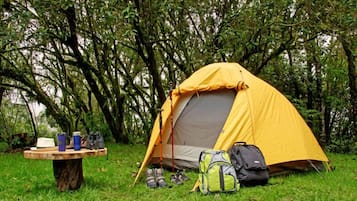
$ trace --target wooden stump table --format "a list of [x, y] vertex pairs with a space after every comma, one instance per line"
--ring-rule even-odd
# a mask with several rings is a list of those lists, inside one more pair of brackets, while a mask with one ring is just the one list
[[30, 159], [38, 159], [53, 160], [53, 171], [57, 186], [59, 191], [74, 190], [79, 189], [83, 181], [83, 177], [82, 158], [90, 156], [103, 156], [107, 155], [107, 148], [94, 150], [91, 150], [83, 148], [81, 150], [75, 151], [72, 149], [67, 149], [63, 152], [59, 152], [57, 146], [52, 148], [45, 148], [34, 150], [28, 150], [24, 151], [24, 157]]

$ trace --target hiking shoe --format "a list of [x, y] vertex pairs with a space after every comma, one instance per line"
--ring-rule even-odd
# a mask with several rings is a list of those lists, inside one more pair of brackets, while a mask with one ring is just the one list
[[156, 180], [159, 187], [163, 187], [167, 186], [167, 185], [166, 181], [165, 183], [164, 172], [162, 168], [156, 168], [158, 169], [153, 169], [155, 170]]
[[183, 184], [183, 181], [176, 175], [178, 174], [173, 174], [175, 175], [171, 175], [170, 179], [172, 183], [179, 185]]
[[176, 177], [183, 182], [189, 180], [189, 176], [188, 178], [184, 173], [184, 170], [180, 170], [182, 171], [178, 170], [176, 174]]
[[149, 169], [149, 167], [146, 171], [146, 183], [149, 188], [155, 188], [157, 187], [157, 183], [155, 177], [155, 173], [153, 169]]

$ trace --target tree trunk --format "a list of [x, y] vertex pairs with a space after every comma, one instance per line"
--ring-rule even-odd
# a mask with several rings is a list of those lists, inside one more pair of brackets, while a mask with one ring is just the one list
[[324, 105], [323, 118], [325, 139], [325, 146], [329, 145], [331, 142], [331, 111], [331, 106], [329, 102], [327, 104], [326, 101]]
[[[1, 110], [2, 103], [4, 92], [5, 92], [5, 88], [0, 86], [0, 112]], [[0, 133], [0, 140], [2, 136], [1, 137], [2, 133]], [[0, 79], [0, 85], [1, 83], [1, 77]]]
[[[312, 64], [308, 59], [307, 64], [307, 105], [306, 105], [308, 110], [312, 110], [313, 108], [313, 75], [312, 68]], [[309, 114], [308, 121], [309, 122], [307, 122], [311, 129], [313, 129], [313, 120], [311, 116]]]
[[301, 97], [303, 93], [299, 85], [296, 73], [292, 70], [294, 69], [293, 62], [293, 57], [290, 50], [287, 50], [288, 57], [289, 61], [289, 74], [290, 74], [292, 78], [291, 83], [292, 81], [292, 88], [294, 89], [293, 93], [296, 99]]
[[314, 109], [318, 111], [319, 113], [320, 114], [316, 115], [314, 126], [315, 126], [318, 137], [318, 141], [320, 142], [320, 145], [324, 147], [326, 144], [326, 134], [321, 131], [325, 130], [323, 128], [323, 123], [322, 114], [323, 114], [322, 110], [323, 106], [322, 97], [322, 81], [321, 64], [319, 59], [319, 55], [317, 54], [318, 50], [315, 49], [319, 48], [314, 45], [313, 48], [313, 63], [315, 70], [315, 90], [316, 88], [314, 103]]
[[[70, 7], [64, 11], [69, 25], [70, 33], [70, 37], [65, 42], [72, 50], [77, 61], [74, 63], [82, 72], [87, 81], [89, 86], [97, 101], [104, 115], [106, 121], [116, 142], [119, 143], [119, 142], [128, 143], [128, 137], [123, 134], [122, 124], [123, 120], [119, 121], [114, 115], [119, 115], [119, 117], [123, 115], [112, 111], [122, 111], [123, 104], [118, 104], [122, 108], [112, 108], [117, 106], [114, 104], [110, 105], [110, 101], [108, 101], [108, 97], [113, 97], [105, 84], [106, 83], [101, 82], [101, 76], [100, 72], [96, 71], [94, 67], [89, 63], [85, 60], [79, 48], [77, 33], [75, 7]], [[99, 80], [102, 85], [99, 85], [96, 80], [95, 75]], [[104, 89], [103, 95], [101, 89]]]
[[[4, 87], [0, 87], [0, 106], [1, 108], [3, 96], [5, 91], [5, 88]], [[1, 79], [0, 81], [1, 83]]]
[[56, 180], [56, 183], [58, 190], [62, 192], [68, 190], [74, 190], [79, 189], [83, 181], [83, 176], [82, 159], [80, 158], [81, 159], [61, 160], [53, 160], [53, 170], [54, 176]]
[[[135, 40], [136, 38], [137, 51], [139, 55], [143, 60], [147, 66], [150, 74], [152, 76], [153, 80], [153, 86], [156, 90], [158, 94], [159, 104], [160, 105], [162, 105], [166, 99], [166, 97], [162, 84], [161, 78], [157, 68], [158, 68], [154, 51], [153, 44], [148, 38], [149, 38], [143, 31], [141, 26], [140, 23], [140, 19], [138, 18], [144, 18], [146, 17], [141, 15], [146, 15], [145, 11], [141, 10], [141, 8], [145, 8], [145, 6], [141, 7], [140, 3], [141, 2], [136, 0], [135, 3], [136, 8], [139, 14], [137, 18], [133, 21], [133, 26], [136, 31]], [[143, 19], [145, 20], [150, 21], [149, 19]], [[156, 34], [154, 33], [149, 33], [152, 34]]]
[[31, 110], [28, 102], [24, 95], [21, 92], [21, 96], [24, 101], [26, 105], [27, 110], [28, 110], [31, 121], [31, 123], [33, 128], [34, 134], [34, 138], [32, 139], [37, 140], [38, 136], [38, 132], [36, 122], [34, 118], [34, 116]]
[[339, 38], [341, 42], [347, 58], [348, 66], [348, 76], [349, 80], [350, 96], [351, 109], [350, 114], [350, 119], [352, 126], [352, 132], [350, 133], [354, 133], [357, 129], [357, 101], [356, 76], [356, 72], [355, 57], [352, 52], [351, 48], [351, 44], [347, 41], [345, 37], [340, 36]]
[[307, 102], [307, 110], [315, 110], [320, 113], [317, 115], [309, 115], [308, 120], [309, 118], [309, 125], [313, 131], [316, 136], [318, 141], [319, 141], [320, 145], [325, 145], [325, 134], [322, 133], [323, 128], [322, 109], [322, 81], [321, 64], [319, 60], [318, 49], [317, 43], [313, 40], [306, 44], [305, 43], [305, 48], [307, 56], [308, 80], [307, 93], [308, 93]]

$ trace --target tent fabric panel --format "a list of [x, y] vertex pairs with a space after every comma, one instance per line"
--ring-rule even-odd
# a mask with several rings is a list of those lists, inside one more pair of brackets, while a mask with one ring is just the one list
[[[180, 115], [175, 124], [174, 131], [174, 141], [175, 145], [184, 145], [197, 146], [209, 148], [213, 147], [225, 123], [229, 112], [230, 112], [235, 95], [235, 91], [229, 90], [221, 90], [223, 91], [197, 93], [193, 95]], [[170, 139], [168, 143], [172, 143]]]
[[[200, 152], [208, 148], [203, 147], [191, 146], [183, 145], [174, 145], [174, 149], [175, 159], [185, 160], [190, 161], [198, 161], [199, 156]], [[167, 144], [168, 145], [163, 145], [163, 158], [171, 159], [172, 157], [171, 153], [172, 149], [171, 145]], [[159, 148], [160, 147], [156, 146], [153, 153], [152, 157], [157, 157], [157, 159], [160, 155], [159, 152]]]
[[242, 142], [253, 143], [254, 141], [252, 120], [249, 111], [249, 104], [246, 100], [245, 91], [239, 91], [236, 97], [229, 115], [228, 116], [225, 124], [213, 149], [218, 149], [227, 150], [236, 142]]
[[[232, 109], [231, 113], [228, 118], [221, 134], [214, 148], [227, 150], [235, 141], [245, 141], [257, 145], [262, 151], [268, 165], [291, 161], [307, 159], [311, 159], [324, 161], [328, 160], [311, 131], [293, 105], [279, 92], [274, 88], [262, 80], [254, 76], [248, 72], [243, 72], [244, 81], [249, 87], [248, 89], [239, 91]], [[243, 112], [241, 108], [245, 108]]]
[[255, 131], [254, 135], [256, 140], [255, 144], [262, 149], [262, 151], [267, 157], [268, 164], [274, 164], [278, 163], [308, 159], [312, 159], [324, 161], [328, 160], [311, 131], [298, 112], [292, 104], [279, 92], [274, 88], [263, 81], [259, 80], [261, 83], [260, 89], [266, 93], [263, 94], [253, 90], [249, 91], [252, 97], [253, 112]]
[[[197, 168], [198, 166], [198, 162], [199, 156], [201, 152], [202, 151], [208, 149], [205, 147], [189, 146], [185, 145], [174, 145], [174, 151], [175, 165], [179, 168], [184, 168], [182, 167], [191, 168]], [[172, 164], [172, 149], [171, 145], [167, 144], [163, 146], [163, 164], [167, 166], [171, 166]], [[158, 146], [156, 146], [152, 155], [152, 157], [150, 163], [157, 164], [159, 164], [159, 159], [160, 155]]]
[[293, 172], [297, 172], [302, 171], [300, 172], [311, 170], [316, 168], [317, 170], [321, 171], [325, 169], [326, 169], [322, 161], [310, 160], [300, 160], [298, 161], [291, 161], [283, 163], [272, 165], [269, 166], [269, 174], [272, 176], [280, 175], [289, 173]]
[[[181, 96], [172, 96], [176, 98], [177, 97], [178, 100], [173, 108], [172, 119], [173, 117], [173, 125], [175, 125], [177, 120], [181, 114], [181, 113], [184, 109], [186, 105], [189, 101], [191, 98], [192, 94], [185, 94]], [[172, 133], [171, 124], [171, 105], [168, 106], [170, 107], [166, 109], [170, 112], [169, 113], [166, 121], [163, 121], [163, 136], [162, 143], [165, 144], [171, 144], [171, 131]], [[159, 141], [157, 141], [156, 144], [159, 144]], [[174, 133], [175, 135], [175, 130]]]
[[172, 92], [175, 94], [182, 94], [194, 92], [205, 91], [213, 91], [221, 89], [237, 89], [239, 82], [244, 80], [241, 76], [241, 72], [247, 71], [237, 63], [214, 63], [216, 64], [211, 64], [204, 67], [198, 70], [187, 79], [181, 84]]

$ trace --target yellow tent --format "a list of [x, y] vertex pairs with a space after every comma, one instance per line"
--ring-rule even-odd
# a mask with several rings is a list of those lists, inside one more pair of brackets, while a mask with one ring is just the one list
[[[228, 150], [234, 142], [239, 142], [243, 141], [258, 146], [261, 150], [272, 174], [287, 170], [306, 170], [312, 167], [322, 168], [328, 159], [309, 128], [293, 105], [279, 92], [269, 84], [253, 75], [237, 63], [214, 63], [201, 68], [173, 90], [171, 98], [167, 99], [162, 107], [162, 148], [160, 144], [159, 116], [155, 121], [145, 156], [134, 183], [136, 183], [145, 167], [149, 164], [160, 164], [160, 150], [162, 150], [163, 165], [171, 166], [173, 157], [175, 168], [197, 168], [200, 151], [210, 148]], [[172, 130], [174, 144], [172, 145]]]

